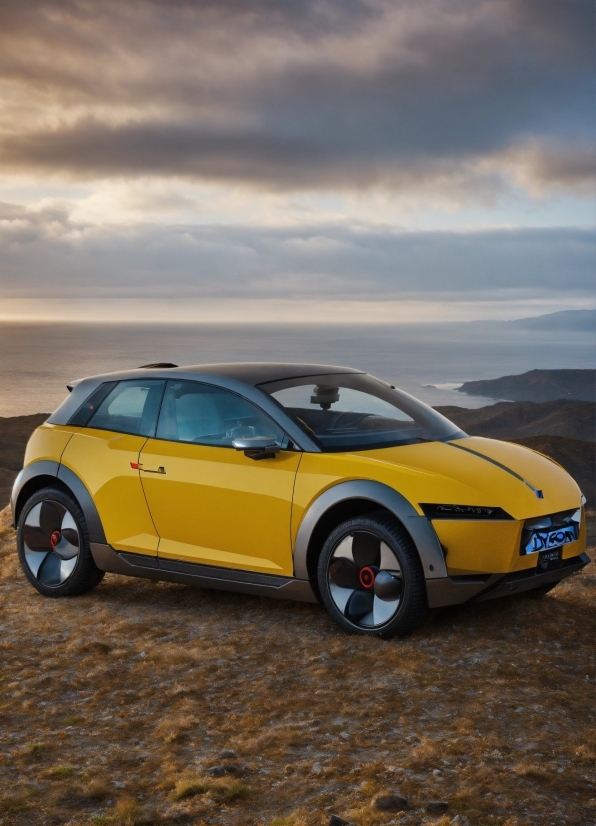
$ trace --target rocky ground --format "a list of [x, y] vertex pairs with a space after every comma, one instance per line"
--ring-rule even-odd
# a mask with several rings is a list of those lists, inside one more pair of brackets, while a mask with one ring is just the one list
[[595, 563], [542, 598], [521, 597], [435, 612], [424, 627], [408, 638], [389, 641], [349, 636], [337, 629], [319, 606], [276, 601], [107, 575], [99, 588], [82, 598], [45, 600], [30, 587], [18, 568], [8, 510], [2, 511], [0, 533], [0, 740], [0, 822], [5, 826], [166, 824], [265, 826], [324, 826], [345, 821], [358, 826], [389, 824], [535, 825], [591, 823], [594, 749], [592, 720]]

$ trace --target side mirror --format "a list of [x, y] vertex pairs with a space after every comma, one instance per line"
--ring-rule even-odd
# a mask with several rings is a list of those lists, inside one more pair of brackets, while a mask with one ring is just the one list
[[276, 442], [269, 438], [265, 437], [256, 437], [252, 438], [235, 439], [232, 443], [234, 448], [238, 451], [244, 451], [245, 455], [251, 459], [258, 460], [272, 457], [280, 451], [280, 447]]

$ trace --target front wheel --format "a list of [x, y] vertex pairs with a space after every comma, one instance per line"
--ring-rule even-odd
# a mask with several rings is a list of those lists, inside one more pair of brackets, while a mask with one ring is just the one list
[[318, 584], [323, 603], [336, 623], [349, 632], [390, 637], [409, 633], [422, 623], [428, 613], [423, 570], [416, 550], [408, 534], [391, 515], [377, 513], [347, 520], [332, 531], [323, 546], [318, 562]]
[[98, 585], [105, 574], [95, 564], [91, 553], [85, 518], [77, 502], [66, 492], [58, 488], [48, 487], [37, 492], [26, 502], [19, 517], [17, 533], [17, 546], [21, 566], [30, 583], [44, 596], [59, 597], [81, 594]]

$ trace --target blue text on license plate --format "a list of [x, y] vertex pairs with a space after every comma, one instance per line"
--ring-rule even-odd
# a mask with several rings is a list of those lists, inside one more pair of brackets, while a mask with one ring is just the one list
[[572, 524], [552, 529], [544, 530], [534, 530], [525, 545], [522, 549], [522, 553], [527, 554], [537, 553], [557, 548], [574, 541], [578, 538], [578, 528], [576, 524]]

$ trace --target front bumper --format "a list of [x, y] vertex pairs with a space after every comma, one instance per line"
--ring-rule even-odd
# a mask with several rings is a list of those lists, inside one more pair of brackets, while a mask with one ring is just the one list
[[526, 569], [505, 574], [496, 574], [484, 576], [461, 576], [440, 578], [426, 581], [427, 594], [429, 607], [433, 608], [485, 600], [522, 593], [546, 585], [555, 584], [584, 568], [591, 560], [585, 552], [577, 556], [560, 560], [556, 566], [544, 571], [539, 568]]

